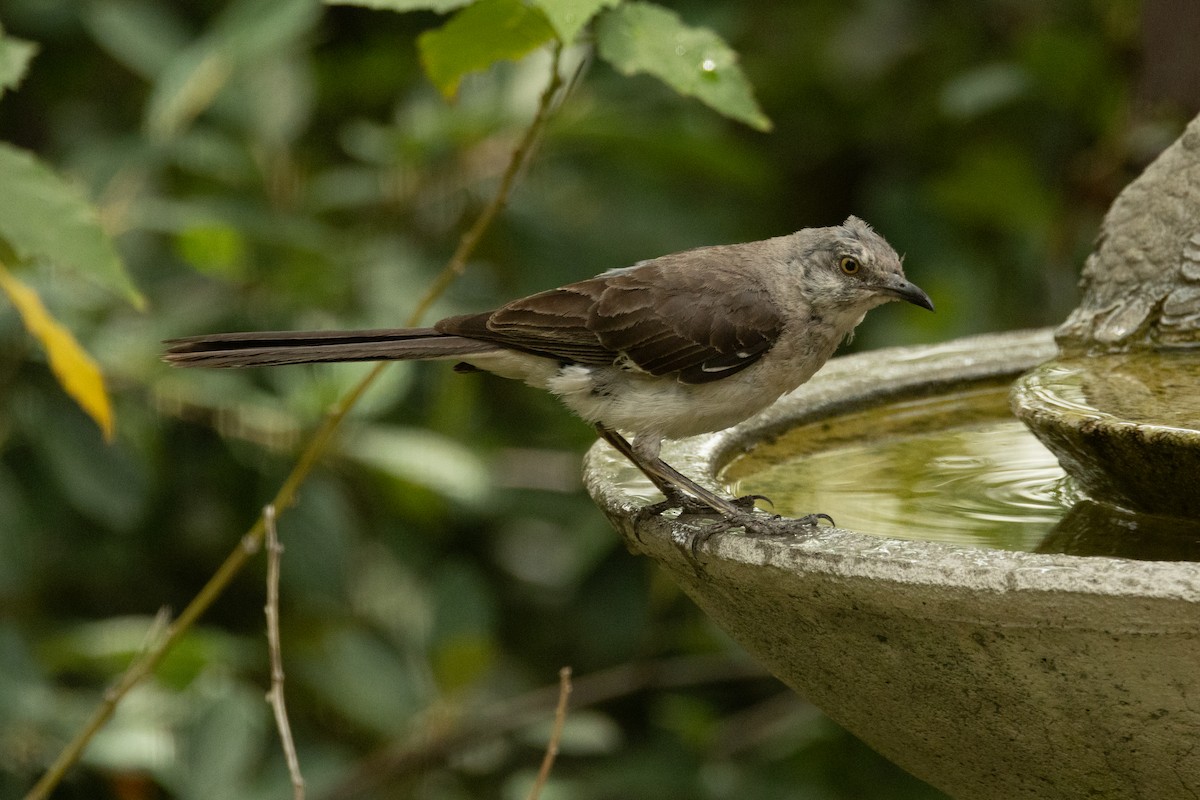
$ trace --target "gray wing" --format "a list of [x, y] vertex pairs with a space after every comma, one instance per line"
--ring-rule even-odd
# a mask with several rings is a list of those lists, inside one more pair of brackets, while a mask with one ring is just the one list
[[683, 383], [705, 383], [728, 377], [758, 361], [778, 339], [783, 327], [782, 315], [768, 293], [744, 275], [726, 270], [718, 255], [726, 248], [707, 248], [664, 258], [517, 300], [489, 313], [449, 318], [436, 324], [439, 331], [480, 340], [569, 363], [632, 366], [654, 376], [674, 376]]

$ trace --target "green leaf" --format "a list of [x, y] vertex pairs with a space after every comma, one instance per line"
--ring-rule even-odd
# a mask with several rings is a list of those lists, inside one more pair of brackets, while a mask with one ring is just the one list
[[1032, 84], [1029, 74], [1017, 64], [995, 62], [970, 69], [948, 80], [940, 92], [939, 103], [942, 113], [957, 120], [970, 120], [991, 112], [1028, 94]]
[[328, 5], [350, 5], [382, 10], [389, 10], [399, 12], [404, 12], [420, 10], [429, 10], [441, 13], [446, 12], [468, 5], [473, 0], [322, 0]]
[[441, 495], [467, 505], [478, 507], [486, 500], [490, 484], [486, 468], [476, 453], [446, 437], [420, 429], [381, 425], [365, 427], [356, 435], [345, 436], [344, 452], [347, 457], [399, 479], [423, 486]]
[[297, 44], [320, 20], [321, 8], [319, 0], [239, 0], [226, 7], [214, 21], [207, 36], [212, 47], [228, 49], [230, 57], [240, 65], [276, 54]]
[[197, 223], [179, 232], [175, 240], [175, 251], [185, 260], [202, 272], [227, 278], [238, 278], [242, 276], [247, 254], [247, 246], [242, 232], [234, 226], [220, 223]]
[[603, 14], [598, 21], [596, 35], [598, 53], [624, 75], [631, 75], [643, 72], [655, 76], [683, 95], [695, 97], [723, 115], [745, 123], [760, 131], [768, 131], [773, 126], [755, 101], [752, 88], [737, 62], [737, 55], [714, 31], [686, 26], [676, 13], [651, 3], [630, 2]]
[[444, 691], [453, 693], [462, 691], [480, 679], [493, 665], [497, 657], [495, 642], [488, 636], [465, 634], [459, 634], [438, 642], [431, 653], [433, 674], [440, 688]]
[[287, 670], [313, 695], [320, 706], [334, 711], [338, 717], [358, 726], [390, 736], [397, 735], [406, 728], [406, 722], [433, 700], [424, 671], [413, 672], [397, 651], [372, 633], [350, 626], [331, 628], [321, 639], [317, 651]]
[[209, 106], [227, 83], [233, 72], [232, 65], [227, 57], [202, 46], [193, 46], [184, 50], [175, 57], [159, 75], [146, 106], [145, 128], [154, 139], [168, 139], [177, 135]]
[[118, 291], [139, 308], [144, 305], [144, 299], [127, 275], [111, 241], [101, 227], [94, 209], [76, 189], [28, 153], [5, 143], [0, 143], [0, 184], [5, 199], [0, 204], [0, 236], [21, 260], [45, 259], [82, 272], [106, 287]]
[[[261, 690], [231, 680], [217, 670], [207, 687], [209, 693], [201, 702], [198, 697], [195, 705], [197, 712], [189, 722], [177, 757], [181, 771], [186, 777], [187, 791], [170, 792], [176, 796], [199, 798], [247, 796], [254, 769], [263, 751], [268, 729]], [[203, 697], [205, 689], [197, 687]]]
[[[167, 621], [146, 616], [112, 616], [106, 618], [68, 624], [44, 639], [39, 653], [45, 667], [56, 672], [105, 678], [126, 668], [133, 659], [143, 652], [151, 638], [160, 634]], [[190, 684], [210, 662], [231, 668], [245, 669], [256, 663], [257, 651], [233, 635], [215, 628], [193, 627], [169, 653], [162, 665], [156, 672], [156, 677], [168, 685], [179, 688]]]
[[147, 105], [146, 126], [151, 135], [161, 139], [175, 136], [211, 105], [237, 71], [284, 51], [293, 46], [315, 26], [319, 18], [320, 6], [315, 0], [238, 0], [224, 9], [206, 34], [176, 55], [164, 68], [156, 81]]
[[3, 35], [3, 29], [0, 27], [0, 97], [7, 90], [16, 89], [26, 72], [30, 61], [37, 51], [38, 46], [34, 43]]
[[579, 32], [604, 8], [616, 6], [621, 0], [534, 0], [535, 5], [543, 11], [558, 34], [559, 40], [566, 44], [572, 43]]
[[92, 3], [85, 7], [83, 21], [91, 35], [104, 50], [123, 65], [146, 80], [154, 80], [167, 64], [187, 46], [191, 37], [185, 23], [170, 5], [147, 0], [117, 0], [116, 2]]
[[428, 76], [445, 97], [453, 99], [463, 75], [484, 70], [501, 60], [517, 60], [557, 36], [544, 13], [517, 0], [482, 0], [457, 13], [440, 28], [422, 34], [417, 41], [421, 62]]

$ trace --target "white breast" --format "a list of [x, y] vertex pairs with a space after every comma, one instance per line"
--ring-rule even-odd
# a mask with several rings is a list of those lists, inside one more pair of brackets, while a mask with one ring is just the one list
[[589, 422], [596, 422], [637, 437], [676, 439], [724, 429], [745, 420], [809, 379], [836, 348], [837, 340], [823, 338], [799, 342], [779, 341], [768, 357], [730, 377], [702, 384], [685, 384], [669, 378], [655, 377], [635, 371], [609, 367], [598, 368], [573, 365], [561, 368], [544, 384], [544, 388], [559, 396], [566, 406]]
[[808, 380], [834, 352], [843, 334], [831, 326], [809, 327], [783, 335], [763, 360], [731, 376], [703, 384], [685, 384], [668, 377], [655, 377], [632, 367], [563, 365], [553, 360], [512, 351], [500, 351], [476, 355], [463, 359], [474, 366], [551, 392], [579, 417], [643, 440], [676, 439], [721, 430], [741, 422]]

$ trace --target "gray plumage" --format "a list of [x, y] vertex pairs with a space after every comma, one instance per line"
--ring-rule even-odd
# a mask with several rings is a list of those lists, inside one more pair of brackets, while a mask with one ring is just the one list
[[170, 341], [165, 360], [179, 366], [237, 367], [323, 361], [451, 359], [549, 390], [635, 463], [674, 503], [687, 503], [680, 491], [729, 516], [745, 510], [682, 476], [658, 457], [662, 441], [723, 429], [744, 420], [813, 376], [871, 308], [898, 298], [932, 310], [928, 296], [904, 277], [900, 258], [882, 237], [854, 216], [842, 226], [809, 229], [759, 242], [699, 248], [658, 258], [511, 302], [493, 311], [445, 318], [430, 328], [362, 331], [215, 334]]

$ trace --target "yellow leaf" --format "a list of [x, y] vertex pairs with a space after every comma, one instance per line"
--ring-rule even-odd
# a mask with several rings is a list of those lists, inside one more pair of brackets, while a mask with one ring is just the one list
[[55, 320], [48, 312], [35, 291], [21, 282], [0, 263], [0, 287], [18, 310], [26, 328], [41, 344], [47, 354], [51, 368], [61, 386], [98, 425], [106, 440], [111, 441], [113, 434], [113, 418], [111, 406], [98, 365], [82, 348], [69, 331]]

